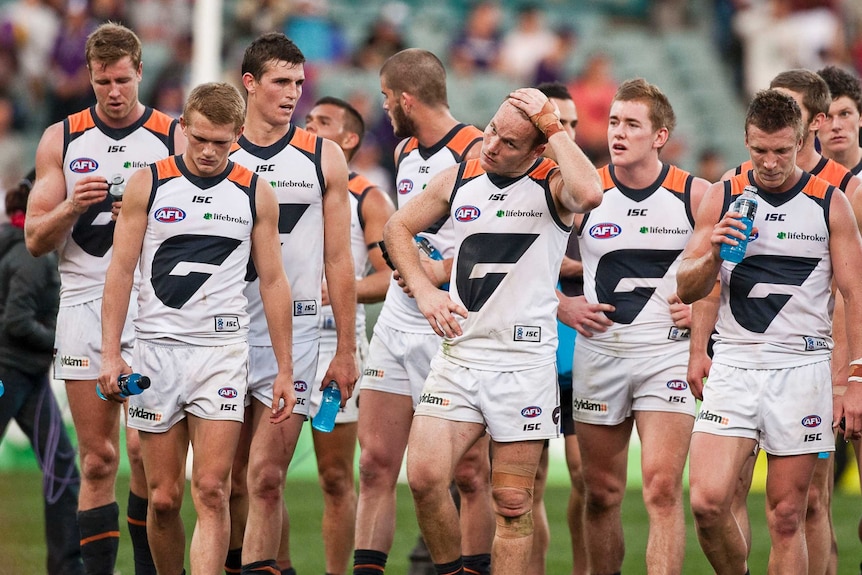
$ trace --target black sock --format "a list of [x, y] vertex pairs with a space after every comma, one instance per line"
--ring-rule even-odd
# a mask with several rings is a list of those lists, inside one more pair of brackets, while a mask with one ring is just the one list
[[435, 570], [438, 575], [463, 575], [464, 573], [462, 558], [459, 558], [452, 562], [441, 564], [435, 563], [434, 566]]
[[491, 553], [485, 554], [462, 556], [463, 565], [465, 573], [472, 575], [490, 575]]
[[383, 552], [367, 549], [356, 549], [354, 552], [354, 558], [353, 575], [380, 575], [384, 572], [386, 563], [388, 558], [388, 554]]
[[282, 570], [280, 571], [281, 575], [297, 575], [296, 571], [293, 567], [289, 567]]
[[278, 571], [277, 563], [275, 559], [268, 560], [262, 560], [242, 565], [241, 573], [242, 575], [265, 574], [270, 574]]
[[242, 547], [234, 549], [229, 549], [225, 561], [224, 568], [226, 575], [233, 575], [241, 573], [242, 564], [241, 559], [242, 551]]
[[79, 528], [81, 537], [80, 545], [82, 557], [86, 573], [90, 575], [113, 575], [119, 544], [119, 505], [114, 502], [97, 508], [77, 512]]
[[132, 544], [135, 569], [135, 575], [156, 575], [156, 571], [148, 541], [146, 524], [147, 516], [148, 500], [129, 491], [127, 510], [127, 523]]

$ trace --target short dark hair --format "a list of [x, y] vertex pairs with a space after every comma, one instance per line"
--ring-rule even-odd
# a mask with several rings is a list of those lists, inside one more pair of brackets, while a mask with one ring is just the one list
[[15, 187], [7, 191], [5, 197], [5, 208], [7, 215], [12, 215], [18, 212], [25, 212], [27, 207], [28, 198], [35, 178], [35, 170], [31, 170]]
[[831, 65], [817, 71], [818, 75], [823, 78], [828, 86], [833, 101], [843, 96], [849, 97], [856, 105], [858, 111], [862, 114], [862, 86], [858, 77], [851, 73], [837, 66]]
[[559, 82], [543, 82], [536, 86], [536, 88], [549, 98], [552, 98], [562, 100], [574, 100], [570, 92], [566, 86]]
[[304, 55], [297, 45], [284, 34], [280, 32], [272, 32], [261, 35], [257, 38], [246, 48], [241, 67], [241, 74], [249, 73], [258, 81], [266, 71], [269, 64], [273, 61], [283, 61], [293, 65], [303, 64], [306, 60]]
[[802, 115], [801, 110], [795, 99], [788, 95], [775, 89], [766, 89], [756, 93], [749, 106], [745, 120], [745, 132], [747, 136], [749, 126], [754, 126], [767, 133], [771, 134], [789, 127], [793, 129], [798, 138], [802, 139], [805, 128], [802, 122]]
[[832, 99], [829, 88], [825, 80], [817, 74], [809, 70], [800, 68], [784, 71], [775, 76], [769, 85], [770, 89], [783, 88], [801, 94], [803, 104], [810, 114], [809, 121], [813, 120], [813, 116], [820, 114], [828, 115]]
[[387, 87], [397, 93], [409, 93], [425, 104], [431, 106], [448, 106], [445, 67], [438, 57], [429, 51], [417, 48], [410, 48], [401, 51], [389, 57], [384, 63], [379, 73], [380, 77]]

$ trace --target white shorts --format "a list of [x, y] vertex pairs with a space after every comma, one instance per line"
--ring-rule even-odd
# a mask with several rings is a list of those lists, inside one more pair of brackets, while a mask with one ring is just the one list
[[370, 345], [368, 360], [363, 370], [360, 385], [362, 389], [370, 389], [400, 395], [407, 395], [412, 397], [414, 409], [417, 405], [426, 379], [429, 373], [431, 361], [441, 347], [442, 339], [435, 334], [422, 334], [403, 332], [378, 324], [375, 327]]
[[147, 340], [138, 340], [133, 359], [136, 371], [151, 378], [151, 387], [140, 394], [129, 397], [127, 425], [138, 430], [156, 433], [166, 432], [174, 425], [186, 417], [186, 413], [208, 420], [243, 421], [244, 405], [248, 376], [248, 346], [245, 342], [221, 346], [207, 346], [157, 343]]
[[704, 391], [704, 398], [692, 432], [701, 432], [724, 436], [750, 438], [759, 442], [761, 448], [769, 454], [783, 456], [834, 451], [834, 434], [832, 430], [832, 404], [830, 360], [797, 367], [778, 369], [743, 369], [713, 362]]
[[[308, 417], [310, 400], [311, 388], [320, 385], [320, 381], [315, 381], [316, 370], [319, 350], [319, 340], [315, 339], [310, 341], [294, 343], [292, 350], [294, 388], [297, 401], [292, 413]], [[272, 406], [272, 385], [279, 370], [272, 346], [251, 346], [249, 354], [250, 361], [249, 392], [249, 400], [253, 397], [267, 406]]]
[[556, 367], [554, 363], [542, 367], [510, 372], [485, 371], [460, 366], [446, 359], [441, 352], [431, 361], [431, 369], [414, 415], [428, 416], [454, 421], [479, 423], [486, 426], [492, 439], [498, 442], [510, 442], [558, 438], [560, 414]]
[[[101, 364], [102, 323], [101, 314], [102, 298], [74, 306], [59, 307], [55, 339], [54, 370], [54, 378], [60, 380], [94, 380], [98, 378]], [[121, 339], [121, 353], [124, 360], [131, 365], [135, 336], [133, 322], [137, 312], [137, 307], [133, 301], [129, 308]]]
[[[330, 346], [325, 349], [321, 344], [315, 380], [319, 384], [311, 386], [310, 408], [309, 413], [312, 418], [318, 413], [322, 396], [319, 383], [322, 382], [331, 361], [335, 354], [335, 348]], [[348, 423], [354, 423], [358, 421], [359, 386], [357, 385], [344, 407], [340, 409], [336, 416], [335, 424]], [[367, 360], [368, 352], [368, 341], [364, 333], [356, 333], [357, 347], [357, 360], [361, 369]]]
[[650, 411], [680, 413], [694, 416], [696, 410], [695, 401], [686, 381], [688, 355], [686, 346], [677, 351], [646, 358], [622, 358], [595, 352], [576, 345], [575, 350], [572, 376], [573, 394], [573, 417], [575, 421], [597, 425], [617, 425], [632, 415], [633, 411]]

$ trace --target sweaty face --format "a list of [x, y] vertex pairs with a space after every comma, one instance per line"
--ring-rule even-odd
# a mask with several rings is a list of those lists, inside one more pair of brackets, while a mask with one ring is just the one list
[[571, 140], [575, 140], [578, 117], [576, 107], [574, 101], [570, 99], [563, 99], [551, 98], [550, 100], [558, 109], [560, 120], [564, 130]]
[[651, 159], [656, 150], [664, 143], [663, 131], [654, 130], [649, 117], [649, 108], [646, 103], [639, 101], [614, 101], [611, 107], [608, 128], [608, 144], [612, 163], [616, 166], [621, 167], [630, 166]]
[[526, 172], [535, 160], [544, 150], [544, 145], [536, 146], [537, 131], [530, 121], [511, 104], [504, 103], [491, 120], [484, 131], [480, 159], [480, 166], [488, 172], [508, 176], [518, 176]]
[[90, 62], [90, 81], [94, 91], [97, 102], [97, 112], [102, 120], [112, 127], [125, 127], [137, 118], [131, 118], [138, 103], [138, 89], [142, 76], [142, 67], [135, 68], [130, 58], [126, 56], [114, 63], [106, 64], [96, 61]]
[[219, 175], [228, 164], [228, 155], [232, 146], [238, 139], [242, 131], [241, 127], [237, 129], [233, 124], [215, 124], [198, 112], [191, 111], [188, 118], [181, 118], [181, 126], [188, 141], [186, 152], [183, 156], [185, 162], [190, 171], [196, 175], [204, 177]]
[[766, 132], [755, 126], [751, 125], [747, 127], [746, 144], [748, 148], [758, 184], [768, 191], [777, 192], [784, 192], [791, 188], [795, 182], [790, 179], [796, 169], [796, 155], [802, 144], [801, 140], [797, 138], [793, 128], [787, 127], [772, 133]]
[[249, 106], [254, 106], [262, 119], [271, 125], [280, 126], [289, 124], [298, 101], [302, 94], [302, 87], [305, 80], [303, 64], [293, 64], [280, 60], [270, 62], [260, 79], [256, 81], [249, 73], [243, 78], [244, 84], [249, 94]]
[[829, 113], [819, 132], [819, 137], [825, 154], [830, 155], [844, 153], [859, 146], [859, 130], [862, 125], [862, 117], [854, 101], [849, 96], [842, 96], [832, 101]]
[[341, 139], [344, 135], [344, 117], [345, 113], [343, 109], [337, 106], [330, 104], [323, 104], [314, 107], [306, 116], [306, 130], [321, 137], [340, 143]]

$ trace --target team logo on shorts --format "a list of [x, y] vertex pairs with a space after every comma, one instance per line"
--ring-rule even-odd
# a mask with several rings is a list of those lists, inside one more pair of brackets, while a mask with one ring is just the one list
[[455, 214], [455, 219], [459, 222], [470, 222], [475, 220], [479, 218], [481, 211], [477, 207], [470, 205], [465, 205], [456, 209]]
[[555, 425], [559, 425], [561, 416], [561, 408], [562, 407], [558, 406], [554, 409], [552, 416], [553, 421]]
[[230, 387], [224, 387], [219, 389], [217, 393], [221, 398], [231, 399], [235, 398], [239, 395], [237, 389]]
[[590, 236], [596, 239], [611, 239], [621, 234], [621, 228], [617, 224], [606, 222], [602, 223], [596, 224], [590, 228], [589, 233]]
[[363, 372], [363, 377], [371, 377], [381, 379], [384, 377], [384, 370], [380, 369], [372, 368], [365, 368]]
[[682, 380], [677, 379], [671, 380], [666, 383], [667, 387], [672, 390], [677, 391], [682, 391], [688, 388], [688, 383]]
[[801, 420], [801, 424], [805, 427], [812, 428], [820, 426], [822, 422], [822, 418], [817, 415], [810, 415], [805, 417]]
[[160, 422], [162, 418], [162, 414], [159, 412], [154, 412], [138, 407], [128, 407], [128, 418], [156, 422]]
[[308, 385], [305, 381], [299, 380], [298, 380], [294, 382], [294, 386], [295, 392], [299, 393], [303, 393], [307, 391], [308, 389]]
[[402, 195], [409, 194], [412, 190], [414, 185], [412, 181], [413, 180], [405, 179], [399, 182], [397, 188], [398, 193]]
[[159, 222], [164, 223], [174, 223], [179, 222], [185, 219], [186, 213], [182, 209], [175, 207], [163, 207], [156, 210], [154, 214], [154, 219]]
[[729, 425], [729, 418], [725, 416], [705, 410], [702, 410], [698, 413], [697, 420], [701, 420], [708, 421], [716, 423], [720, 425]]
[[70, 170], [74, 173], [83, 174], [95, 172], [98, 169], [99, 165], [97, 161], [91, 158], [78, 158], [71, 161], [69, 165]]
[[419, 403], [423, 403], [427, 404], [436, 405], [444, 407], [448, 406], [450, 403], [449, 399], [427, 393], [420, 396]]
[[539, 416], [543, 413], [541, 407], [537, 406], [529, 406], [521, 409], [521, 415], [526, 418], [534, 418]]
[[90, 361], [88, 357], [82, 357], [74, 356], [64, 355], [60, 357], [60, 365], [64, 367], [73, 368], [88, 368], [90, 365]]

